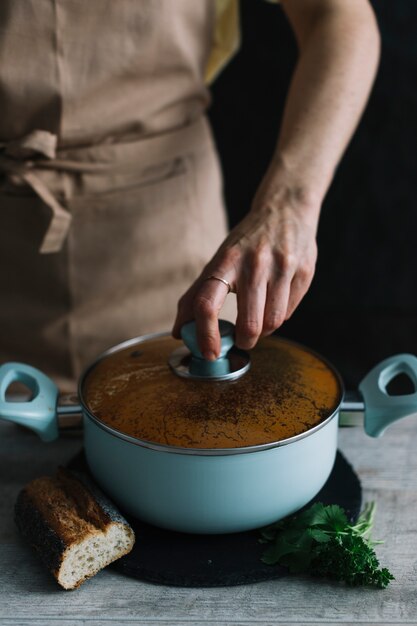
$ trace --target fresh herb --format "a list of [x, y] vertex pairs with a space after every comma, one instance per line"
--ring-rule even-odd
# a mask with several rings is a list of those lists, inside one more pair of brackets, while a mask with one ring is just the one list
[[375, 509], [375, 503], [367, 504], [355, 524], [350, 524], [345, 511], [337, 505], [326, 506], [321, 503], [317, 503], [300, 513], [262, 529], [260, 543], [273, 543], [265, 552], [262, 558], [263, 562], [270, 565], [279, 564], [288, 567], [291, 573], [307, 572], [315, 576], [325, 577], [344, 582], [351, 586], [364, 585], [385, 588], [394, 577], [387, 568], [379, 569], [379, 563], [373, 548], [379, 541], [371, 541], [370, 534], [373, 524]]

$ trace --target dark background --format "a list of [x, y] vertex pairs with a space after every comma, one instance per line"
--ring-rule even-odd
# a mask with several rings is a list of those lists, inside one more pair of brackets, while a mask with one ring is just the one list
[[[348, 388], [355, 387], [363, 375], [379, 360], [398, 352], [417, 352], [417, 204], [416, 200], [417, 182], [417, 3], [409, 0], [378, 0], [374, 5], [382, 37], [382, 56], [379, 72], [366, 112], [337, 172], [322, 209], [318, 235], [319, 256], [314, 280], [310, 290], [291, 319], [282, 326], [279, 333], [315, 349], [332, 361], [340, 371]], [[231, 227], [246, 213], [274, 148], [288, 85], [298, 52], [292, 33], [282, 9], [261, 0], [241, 0], [242, 48], [214, 84], [210, 115], [222, 162], [229, 219]]]

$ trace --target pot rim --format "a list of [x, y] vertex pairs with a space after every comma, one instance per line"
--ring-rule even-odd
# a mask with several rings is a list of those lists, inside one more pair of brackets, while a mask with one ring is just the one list
[[231, 448], [199, 448], [183, 447], [143, 440], [124, 433], [107, 425], [92, 413], [84, 400], [82, 389], [86, 378], [96, 365], [111, 354], [145, 341], [172, 335], [169, 331], [150, 333], [127, 340], [109, 348], [98, 356], [81, 374], [78, 384], [78, 397], [84, 413], [87, 417], [103, 430], [115, 437], [141, 447], [160, 452], [196, 456], [227, 456], [259, 452], [284, 446], [294, 443], [317, 432], [331, 421], [338, 415], [344, 396], [344, 385], [341, 376], [335, 367], [324, 357], [317, 352], [295, 341], [281, 337], [279, 339], [309, 352], [324, 362], [334, 374], [338, 382], [340, 390], [340, 397], [339, 402], [334, 411], [323, 421], [302, 433], [274, 442]]

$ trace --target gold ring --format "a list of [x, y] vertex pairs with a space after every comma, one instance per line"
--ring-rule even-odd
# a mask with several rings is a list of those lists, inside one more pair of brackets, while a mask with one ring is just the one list
[[207, 280], [213, 279], [222, 282], [228, 289], [228, 293], [231, 292], [231, 286], [229, 282], [223, 278], [212, 275], [211, 275], [204, 280]]

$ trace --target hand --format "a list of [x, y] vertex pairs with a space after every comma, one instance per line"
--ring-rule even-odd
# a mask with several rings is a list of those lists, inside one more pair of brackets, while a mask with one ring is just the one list
[[269, 335], [291, 316], [310, 286], [313, 277], [317, 255], [316, 235], [319, 207], [308, 205], [297, 198], [297, 193], [278, 190], [273, 192], [267, 184], [268, 192], [263, 191], [264, 185], [258, 193], [252, 210], [230, 233], [201, 274], [179, 301], [177, 317], [173, 329], [173, 336], [179, 339], [181, 326], [190, 319], [195, 319], [199, 347], [205, 358], [211, 360], [216, 359], [220, 351], [220, 338], [218, 330], [218, 316], [228, 292], [227, 286], [219, 281], [207, 278], [212, 275], [223, 278], [229, 282], [232, 291], [237, 294], [238, 313], [236, 323], [236, 344], [239, 348], [248, 349], [254, 347], [260, 336]]
[[207, 359], [217, 358], [220, 346], [217, 319], [227, 293], [227, 286], [216, 280], [205, 280], [212, 275], [225, 278], [237, 294], [238, 312], [236, 324], [236, 344], [245, 350], [253, 347], [260, 336], [269, 334], [290, 317], [309, 287], [314, 273], [317, 251], [315, 239], [320, 206], [336, 167], [359, 119], [375, 75], [379, 54], [379, 35], [370, 3], [365, 0], [346, 2], [342, 0], [317, 0], [307, 3], [300, 0], [283, 0], [282, 4], [297, 37], [300, 53], [289, 91], [276, 150], [269, 168], [249, 214], [229, 235], [193, 285], [180, 299], [173, 334], [178, 338], [182, 324], [195, 318], [200, 349]]

